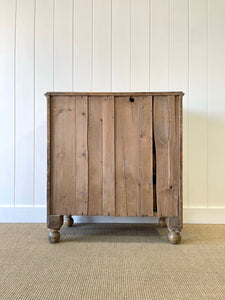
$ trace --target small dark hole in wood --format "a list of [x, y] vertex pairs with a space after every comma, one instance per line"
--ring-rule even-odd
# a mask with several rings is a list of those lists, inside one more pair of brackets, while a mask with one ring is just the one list
[[130, 98], [130, 102], [134, 102], [134, 98]]
[[170, 186], [170, 189], [174, 188], [172, 187], [174, 186]]

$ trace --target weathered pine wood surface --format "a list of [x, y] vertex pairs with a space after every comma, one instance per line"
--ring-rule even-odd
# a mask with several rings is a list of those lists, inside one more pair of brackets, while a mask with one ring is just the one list
[[[46, 93], [48, 101], [48, 215], [93, 215], [116, 216], [152, 216], [156, 214], [160, 217], [178, 217], [182, 224], [182, 92], [146, 93], [57, 93]], [[153, 147], [156, 149], [153, 157]]]

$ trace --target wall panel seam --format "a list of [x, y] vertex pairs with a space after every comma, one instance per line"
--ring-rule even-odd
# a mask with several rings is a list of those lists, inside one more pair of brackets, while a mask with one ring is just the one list
[[207, 168], [206, 166], [207, 174], [207, 194], [206, 192], [207, 197], [206, 202], [208, 208], [209, 199], [208, 201], [209, 195], [208, 197], [209, 187], [209, 137], [208, 139], [209, 133], [209, 125], [208, 127], [209, 119], [209, 0], [207, 0], [207, 118], [206, 122], [207, 130], [207, 150], [206, 148], [207, 154], [206, 152], [207, 160]]
[[130, 64], [129, 62], [130, 66], [130, 90], [131, 92], [132, 82], [132, 6], [133, 2], [134, 1], [130, 0], [130, 20], [129, 18], [130, 25], [129, 23], [130, 27], [130, 45], [129, 43], [130, 47]]
[[14, 37], [14, 199], [13, 204], [15, 208], [16, 200], [16, 55], [17, 37], [17, 0], [15, 0], [15, 20]]
[[54, 65], [55, 59], [55, 49], [54, 51], [55, 43], [55, 0], [53, 0], [53, 71], [52, 69], [53, 75], [53, 91], [55, 91], [55, 63]]
[[92, 28], [91, 37], [91, 91], [93, 91], [94, 78], [93, 67], [94, 47], [94, 5], [93, 1], [95, 0], [91, 0], [91, 24]]
[[187, 149], [187, 155], [186, 160], [187, 158], [187, 165], [186, 163], [187, 169], [187, 207], [189, 207], [189, 131], [190, 125], [189, 114], [189, 110], [190, 102], [189, 104], [190, 92], [190, 0], [188, 0], [188, 95], [187, 112]]
[[74, 0], [72, 2], [72, 91], [74, 91], [74, 5], [75, 7], [74, 3]]
[[112, 16], [112, 1], [114, 0], [111, 0], [111, 9], [110, 14], [111, 18], [111, 22], [110, 27], [111, 25], [110, 29], [111, 31], [111, 35], [110, 44], [111, 42], [110, 49], [110, 90], [112, 93], [112, 67], [113, 63], [112, 50], [112, 23], [113, 25]]
[[168, 35], [168, 44], [169, 42], [168, 49], [168, 92], [170, 89], [170, 85], [171, 69], [171, 0], [169, 0], [169, 18]]
[[36, 66], [35, 62], [36, 58], [36, 48], [35, 50], [36, 44], [36, 3], [37, 5], [36, 0], [34, 0], [34, 26], [33, 30], [34, 34], [34, 42], [33, 40], [34, 46], [33, 53], [34, 57], [33, 64], [34, 69], [33, 80], [34, 89], [33, 90], [33, 208], [35, 205], [35, 167], [36, 163], [35, 158], [35, 136], [36, 120], [35, 116], [36, 106], [35, 107], [36, 101], [35, 93], [36, 89], [35, 83], [36, 77], [36, 70], [35, 66]]
[[153, 1], [149, 0], [149, 91], [151, 91], [151, 64], [152, 56], [151, 58], [152, 50], [151, 52], [152, 40], [152, 2]]

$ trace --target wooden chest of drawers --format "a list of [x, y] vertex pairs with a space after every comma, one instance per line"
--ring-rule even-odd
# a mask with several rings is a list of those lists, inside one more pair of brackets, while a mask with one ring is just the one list
[[167, 225], [169, 230], [168, 240], [173, 243], [179, 243], [181, 238], [180, 233], [182, 225], [182, 92], [142, 93], [67, 93], [53, 92], [46, 93], [48, 105], [48, 180], [47, 190], [48, 206], [47, 210], [48, 216], [49, 240], [53, 243], [58, 242], [60, 237], [59, 230], [63, 223], [63, 215], [66, 224], [71, 227], [73, 223], [72, 215], [105, 216], [159, 216], [159, 222], [162, 226]]

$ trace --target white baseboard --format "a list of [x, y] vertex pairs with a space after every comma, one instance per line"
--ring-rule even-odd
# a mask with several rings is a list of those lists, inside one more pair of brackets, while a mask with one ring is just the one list
[[[46, 207], [0, 207], [0, 223], [46, 223]], [[225, 208], [184, 208], [184, 223], [189, 224], [225, 224]], [[117, 217], [105, 217], [93, 216], [95, 217], [87, 216], [75, 216], [73, 220], [77, 223], [95, 223], [93, 222], [102, 223], [157, 223], [157, 218], [155, 217]]]
[[46, 221], [47, 212], [46, 207], [0, 207], [0, 223], [45, 223]]
[[214, 207], [216, 208], [184, 208], [183, 215], [184, 213], [183, 217], [184, 223], [189, 224], [225, 224], [225, 207], [219, 208]]

